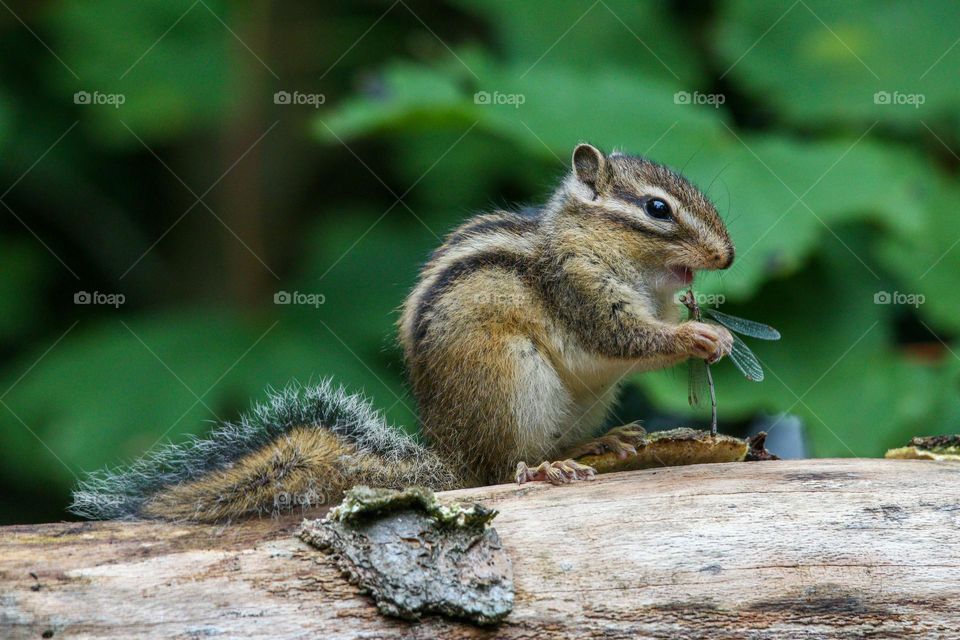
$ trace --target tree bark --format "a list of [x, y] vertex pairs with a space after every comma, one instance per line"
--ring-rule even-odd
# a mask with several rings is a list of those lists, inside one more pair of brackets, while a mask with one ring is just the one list
[[194, 638], [198, 637], [449, 638], [748, 638], [949, 637], [960, 632], [960, 464], [926, 461], [848, 459], [694, 465], [605, 475], [594, 481], [554, 487], [540, 483], [462, 490], [440, 494], [443, 499], [478, 501], [501, 512], [493, 522], [513, 562], [516, 608], [498, 628], [484, 629], [436, 617], [410, 623], [380, 616], [369, 598], [339, 575], [332, 559], [296, 538], [301, 517], [266, 519], [221, 527], [144, 522], [64, 523], [0, 528], [0, 638]]

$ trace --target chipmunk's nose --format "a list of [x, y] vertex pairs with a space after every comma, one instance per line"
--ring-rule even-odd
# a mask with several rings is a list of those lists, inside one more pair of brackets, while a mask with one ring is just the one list
[[735, 251], [732, 245], [731, 245], [725, 254], [718, 252], [715, 255], [715, 259], [720, 266], [717, 268], [724, 270], [729, 268], [733, 264], [735, 256]]

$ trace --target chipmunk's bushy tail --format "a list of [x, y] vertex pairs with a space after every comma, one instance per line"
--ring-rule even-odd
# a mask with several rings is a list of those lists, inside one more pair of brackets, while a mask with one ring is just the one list
[[296, 508], [338, 501], [344, 490], [355, 484], [398, 488], [416, 483], [438, 490], [459, 486], [457, 478], [434, 453], [391, 425], [360, 396], [349, 394], [327, 380], [316, 386], [293, 385], [272, 395], [237, 421], [219, 424], [206, 438], [194, 438], [184, 444], [168, 444], [121, 469], [94, 472], [74, 491], [71, 512], [94, 520], [138, 517], [218, 522], [259, 514], [277, 514]]

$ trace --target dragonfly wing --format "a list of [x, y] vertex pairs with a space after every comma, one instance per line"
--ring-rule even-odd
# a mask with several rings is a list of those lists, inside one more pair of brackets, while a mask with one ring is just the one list
[[743, 375], [750, 381], [759, 382], [764, 379], [764, 373], [761, 365], [756, 357], [746, 344], [737, 336], [733, 334], [733, 346], [730, 354], [730, 358]]
[[689, 371], [688, 392], [688, 401], [691, 406], [697, 406], [701, 404], [701, 400], [705, 397], [707, 388], [706, 379], [707, 365], [704, 360], [696, 359], [690, 359], [688, 367]]
[[778, 330], [768, 325], [741, 318], [720, 312], [711, 308], [707, 307], [702, 309], [702, 312], [707, 314], [721, 324], [733, 331], [747, 336], [765, 340], [779, 340], [781, 336]]

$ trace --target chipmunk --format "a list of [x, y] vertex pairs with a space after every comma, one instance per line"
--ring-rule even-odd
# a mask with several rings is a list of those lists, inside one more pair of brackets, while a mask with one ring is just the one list
[[334, 501], [354, 483], [397, 488], [416, 483], [437, 490], [497, 483], [511, 479], [562, 482], [592, 478], [594, 470], [571, 459], [589, 453], [628, 452], [641, 432], [627, 425], [595, 439], [627, 374], [672, 366], [691, 357], [713, 362], [730, 353], [733, 338], [723, 326], [681, 320], [676, 293], [691, 282], [696, 270], [727, 269], [734, 259], [734, 247], [722, 219], [709, 199], [681, 175], [648, 159], [616, 152], [607, 155], [591, 144], [579, 144], [572, 153], [572, 168], [544, 206], [519, 212], [505, 211], [478, 215], [450, 233], [421, 270], [417, 284], [403, 305], [399, 331], [413, 392], [419, 407], [425, 446], [389, 424], [363, 400], [326, 381], [313, 387], [291, 386], [235, 421], [219, 425], [207, 438], [161, 448], [122, 470], [94, 472], [74, 494], [73, 512], [92, 518], [144, 517], [215, 522]]

